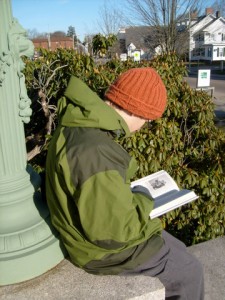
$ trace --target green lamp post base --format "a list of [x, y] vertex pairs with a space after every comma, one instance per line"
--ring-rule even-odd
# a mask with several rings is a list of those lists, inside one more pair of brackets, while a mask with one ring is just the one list
[[[7, 255], [1, 256], [0, 263], [0, 271], [1, 269], [0, 278], [0, 285], [6, 285], [18, 283], [28, 280], [32, 279], [46, 272], [54, 267], [61, 262], [64, 257], [61, 248], [60, 241], [55, 237], [51, 235], [46, 239], [39, 243], [31, 246], [25, 250], [12, 252]], [[43, 231], [45, 225], [42, 224], [43, 228], [42, 229]]]
[[[29, 169], [30, 174], [26, 173], [21, 180], [21, 173], [19, 178], [6, 181], [1, 185], [0, 192], [0, 198], [3, 199], [4, 192], [11, 186], [11, 190], [17, 188], [17, 192], [10, 195], [7, 192], [7, 200], [9, 196], [11, 201], [1, 201], [0, 212], [1, 219], [0, 238], [0, 285], [4, 285], [17, 283], [34, 278], [46, 272], [55, 266], [64, 259], [66, 252], [61, 242], [58, 238], [58, 234], [51, 225], [50, 217], [47, 205], [42, 196], [39, 190], [40, 182], [40, 178], [38, 174]], [[29, 197], [31, 185], [34, 188], [33, 199]], [[18, 190], [19, 185], [24, 188]]]

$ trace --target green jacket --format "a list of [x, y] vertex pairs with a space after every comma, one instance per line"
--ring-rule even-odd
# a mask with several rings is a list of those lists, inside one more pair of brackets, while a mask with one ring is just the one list
[[130, 180], [135, 174], [137, 167], [135, 160], [115, 141], [115, 137], [121, 134], [128, 136], [130, 132], [125, 122], [116, 111], [101, 100], [87, 85], [77, 78], [72, 76], [65, 93], [65, 97], [60, 100], [59, 111], [60, 123], [51, 141], [47, 156], [46, 177], [46, 185], [47, 199], [53, 224], [58, 231], [73, 263], [91, 273], [100, 274], [118, 274], [125, 270], [132, 269], [143, 263], [158, 251], [163, 243], [161, 236], [161, 223], [159, 219], [150, 219], [149, 214], [153, 207], [153, 202], [146, 195], [139, 193], [132, 193], [130, 186]]

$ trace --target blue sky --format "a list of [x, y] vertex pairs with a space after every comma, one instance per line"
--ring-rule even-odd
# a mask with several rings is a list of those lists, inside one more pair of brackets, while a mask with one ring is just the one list
[[[100, 11], [103, 7], [105, 2], [120, 8], [124, 6], [126, 2], [125, 0], [11, 0], [13, 17], [17, 19], [24, 29], [29, 30], [36, 29], [38, 33], [60, 31], [67, 32], [69, 26], [74, 26], [77, 35], [80, 40], [83, 41], [85, 34], [94, 34], [99, 33], [100, 29], [98, 22], [100, 15]], [[215, 0], [204, 0], [204, 5], [209, 6]]]
[[63, 31], [67, 32], [69, 26], [74, 26], [77, 36], [82, 42], [85, 34], [99, 33], [99, 28], [97, 24], [97, 20], [99, 17], [99, 11], [104, 4], [104, 0], [11, 0], [13, 17], [17, 19], [24, 29], [36, 29], [39, 33], [46, 32]]

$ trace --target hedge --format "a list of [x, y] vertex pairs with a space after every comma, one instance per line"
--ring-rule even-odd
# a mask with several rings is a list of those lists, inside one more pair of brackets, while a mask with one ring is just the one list
[[151, 122], [150, 128], [146, 127], [129, 138], [119, 141], [131, 155], [135, 156], [139, 163], [139, 167], [136, 178], [144, 176], [162, 169], [166, 170], [177, 182], [180, 187], [193, 190], [199, 195], [199, 199], [169, 213], [161, 218], [165, 229], [189, 245], [194, 244], [224, 235], [225, 219], [225, 179], [224, 175], [225, 159], [225, 133], [215, 126], [214, 104], [211, 98], [204, 92], [193, 90], [183, 78], [188, 74], [185, 66], [174, 53], [163, 56], [158, 56], [150, 61], [142, 61], [138, 63], [131, 61], [122, 62], [114, 58], [105, 64], [97, 65], [90, 56], [78, 54], [71, 50], [59, 49], [54, 52], [40, 49], [41, 57], [34, 61], [26, 60], [25, 76], [28, 94], [32, 101], [33, 115], [30, 123], [25, 126], [29, 163], [39, 172], [43, 172], [45, 167], [45, 158], [49, 142], [57, 124], [57, 101], [63, 94], [71, 74], [83, 79], [93, 91], [103, 98], [106, 90], [119, 74], [130, 68], [149, 66], [155, 68], [162, 78], [167, 89], [168, 99], [166, 111], [161, 119]]

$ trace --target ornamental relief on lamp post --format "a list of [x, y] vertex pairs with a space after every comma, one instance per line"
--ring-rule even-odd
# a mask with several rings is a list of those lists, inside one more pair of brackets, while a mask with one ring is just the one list
[[3, 80], [4, 82], [7, 67], [9, 67], [11, 63], [10, 62], [10, 57], [4, 50], [1, 54], [0, 52], [0, 86], [2, 86]]
[[0, 55], [0, 86], [2, 86], [6, 74], [9, 70], [9, 66], [13, 63], [13, 68], [16, 73], [18, 77], [19, 83], [19, 115], [24, 123], [28, 123], [30, 121], [30, 117], [32, 113], [30, 106], [31, 102], [27, 95], [27, 91], [25, 83], [25, 77], [22, 71], [24, 69], [25, 65], [22, 59], [23, 56], [30, 57], [34, 54], [34, 48], [33, 44], [27, 37], [26, 32], [18, 22], [16, 19], [13, 19], [7, 35], [8, 51], [3, 51]]

